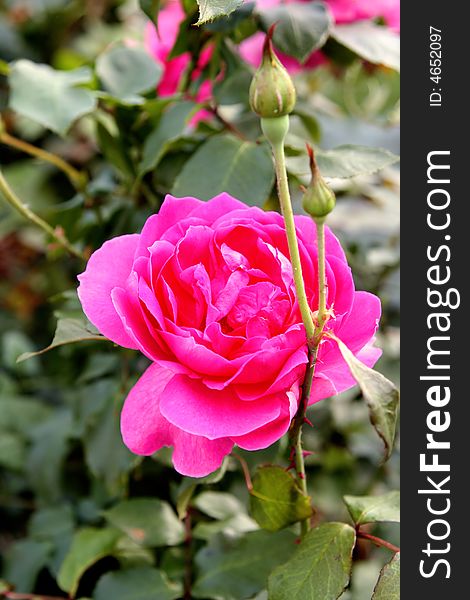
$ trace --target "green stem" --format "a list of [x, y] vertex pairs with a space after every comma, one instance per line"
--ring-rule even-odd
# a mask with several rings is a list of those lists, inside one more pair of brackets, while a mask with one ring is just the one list
[[262, 119], [262, 124], [263, 130], [271, 143], [274, 158], [278, 189], [278, 194], [282, 213], [284, 218], [287, 238], [295, 285], [299, 307], [306, 332], [307, 340], [309, 347], [312, 347], [315, 331], [315, 327], [307, 297], [303, 278], [301, 262], [294, 217], [290, 195], [285, 161], [284, 142], [284, 138], [271, 141], [268, 128], [273, 124], [265, 122], [278, 121], [282, 119]]
[[324, 223], [324, 217], [315, 219], [317, 235], [318, 265], [318, 288], [319, 292], [318, 307], [315, 332], [314, 346], [318, 347], [322, 336], [324, 327], [328, 319], [328, 313], [326, 303], [327, 295], [326, 272], [325, 228]]
[[0, 191], [8, 203], [24, 217], [31, 222], [39, 227], [70, 253], [80, 259], [86, 260], [85, 256], [71, 244], [62, 231], [54, 229], [45, 221], [29, 209], [27, 205], [23, 204], [10, 187], [2, 172], [0, 170]]
[[[302, 427], [304, 423], [312, 386], [319, 347], [328, 314], [326, 307], [325, 243], [324, 219], [316, 219], [318, 252], [318, 281], [319, 297], [318, 316], [315, 324], [306, 293], [302, 272], [302, 268], [288, 181], [285, 159], [284, 142], [289, 126], [289, 116], [279, 118], [273, 119], [261, 119], [262, 129], [271, 145], [275, 164], [279, 200], [285, 223], [288, 244], [298, 302], [307, 337], [308, 357], [308, 363], [302, 387], [302, 392], [298, 410], [291, 425], [290, 436], [295, 455], [295, 465], [299, 483], [304, 495], [308, 494], [302, 442]], [[301, 522], [301, 532], [302, 537], [310, 530], [310, 521], [307, 519]]]
[[60, 157], [17, 138], [5, 132], [0, 135], [0, 142], [26, 153], [39, 159], [54, 165], [65, 173], [74, 187], [78, 190], [81, 190], [85, 187], [87, 179], [85, 174], [79, 171]]

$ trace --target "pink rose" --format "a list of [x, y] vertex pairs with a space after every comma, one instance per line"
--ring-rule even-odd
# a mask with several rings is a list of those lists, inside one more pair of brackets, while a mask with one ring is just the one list
[[[400, 32], [400, 0], [324, 0], [329, 7], [336, 23], [350, 23], [362, 20], [369, 20], [379, 18], [383, 18], [389, 28], [396, 32]], [[258, 32], [241, 43], [239, 48], [242, 58], [250, 64], [257, 67], [261, 60], [263, 43], [265, 37], [263, 33]], [[304, 70], [312, 69], [324, 63], [325, 59], [321, 51], [315, 51], [303, 65], [294, 58], [278, 52], [281, 61], [292, 75]], [[283, 3], [288, 4], [298, 0], [260, 0], [256, 1], [257, 8], [268, 9]]]
[[[163, 68], [163, 75], [157, 89], [160, 96], [171, 96], [177, 92], [182, 78], [189, 65], [191, 58], [189, 51], [168, 61], [169, 55], [176, 41], [181, 23], [186, 16], [179, 0], [169, 0], [159, 11], [159, 35], [153, 23], [148, 22], [145, 34], [145, 44], [147, 49]], [[212, 48], [208, 47], [202, 51], [197, 67], [193, 72], [192, 79], [197, 80], [209, 62], [212, 55]], [[211, 98], [212, 92], [212, 86], [210, 81], [204, 81], [200, 86], [195, 100], [203, 102]], [[209, 113], [198, 114], [198, 120]]]
[[[150, 455], [163, 446], [174, 446], [173, 461], [177, 472], [198, 478], [216, 470], [235, 444], [250, 451], [267, 447], [285, 434], [296, 411], [307, 358], [305, 333], [298, 309], [282, 216], [247, 206], [224, 193], [205, 203], [193, 198], [166, 198], [159, 213], [148, 218], [141, 234], [125, 235], [109, 240], [91, 256], [85, 272], [80, 275], [79, 297], [87, 317], [110, 340], [125, 347], [140, 350], [152, 363], [127, 396], [120, 421], [124, 442], [135, 454]], [[336, 237], [326, 229], [328, 305], [335, 313], [328, 325], [366, 365], [373, 366], [382, 352], [371, 345], [380, 316], [380, 300], [372, 294], [356, 291], [345, 255]], [[335, 343], [325, 338], [320, 348], [311, 399], [312, 403], [355, 385]], [[309, 217], [296, 216], [306, 289], [314, 311], [317, 307], [316, 242], [315, 225]]]
[[384, 20], [388, 27], [394, 31], [400, 32], [400, 0], [326, 0], [334, 17], [336, 23], [350, 23], [362, 20], [370, 20], [380, 18]]

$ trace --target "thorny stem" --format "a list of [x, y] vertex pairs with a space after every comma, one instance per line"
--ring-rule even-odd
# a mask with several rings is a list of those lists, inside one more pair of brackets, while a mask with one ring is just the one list
[[27, 205], [23, 204], [10, 187], [2, 172], [0, 170], [0, 191], [8, 203], [24, 217], [31, 222], [39, 227], [70, 253], [76, 257], [86, 261], [85, 257], [80, 251], [74, 247], [66, 237], [62, 230], [53, 228], [45, 221], [29, 209]]
[[74, 187], [78, 190], [82, 190], [86, 183], [86, 175], [78, 170], [61, 158], [52, 153], [39, 148], [29, 143], [12, 136], [5, 131], [0, 134], [0, 141], [4, 144], [17, 149], [30, 155], [54, 165], [65, 173]]
[[386, 548], [391, 551], [395, 553], [400, 552], [400, 548], [380, 538], [362, 531], [360, 530], [356, 530], [357, 537], [369, 540], [377, 546]]
[[[284, 146], [284, 137], [275, 135], [277, 139], [273, 139], [270, 135], [270, 126], [267, 119], [263, 119], [262, 123], [264, 131], [271, 144], [274, 158], [280, 204], [285, 223], [288, 244], [298, 302], [306, 333], [308, 350], [308, 362], [303, 384], [301, 397], [298, 410], [291, 425], [290, 436], [295, 453], [295, 463], [298, 480], [304, 494], [308, 495], [302, 441], [302, 429], [310, 396], [316, 363], [324, 326], [327, 319], [326, 300], [325, 255], [325, 245], [324, 224], [323, 220], [316, 222], [317, 228], [318, 260], [318, 278], [319, 302], [316, 322], [314, 321], [306, 293], [302, 272], [302, 268], [286, 168]], [[310, 530], [310, 521], [307, 519], [301, 522], [301, 533], [303, 537]]]

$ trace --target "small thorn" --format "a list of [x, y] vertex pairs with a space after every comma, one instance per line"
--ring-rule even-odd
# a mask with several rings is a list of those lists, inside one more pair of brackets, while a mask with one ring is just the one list
[[313, 427], [313, 423], [306, 417], [304, 417], [304, 423], [312, 427]]
[[310, 451], [303, 451], [303, 454], [304, 458], [305, 458], [314, 454], [314, 452]]

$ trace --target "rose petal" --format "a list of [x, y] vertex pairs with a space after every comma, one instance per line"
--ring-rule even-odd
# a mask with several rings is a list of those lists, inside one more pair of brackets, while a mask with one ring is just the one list
[[121, 430], [124, 442], [132, 452], [142, 455], [150, 455], [164, 446], [174, 446], [173, 461], [176, 470], [182, 474], [193, 477], [203, 477], [220, 467], [224, 457], [231, 451], [233, 444], [229, 439], [223, 439], [212, 441], [202, 437], [192, 435], [182, 431], [170, 424], [162, 415], [159, 408], [160, 397], [165, 387], [174, 375], [169, 371], [153, 363], [145, 372], [132, 389], [125, 402], [121, 417]]
[[148, 255], [148, 249], [157, 241], [161, 239], [165, 231], [182, 220], [186, 217], [203, 202], [191, 197], [177, 198], [167, 195], [157, 215], [153, 215], [146, 221], [141, 234], [137, 254], [142, 255]]
[[138, 346], [132, 336], [126, 330], [119, 315], [116, 310], [112, 301], [111, 294], [114, 287], [124, 287], [131, 271], [135, 253], [139, 239], [139, 235], [133, 234], [114, 238], [104, 243], [102, 247], [94, 252], [89, 260], [85, 271], [78, 276], [80, 283], [78, 290], [78, 295], [84, 311], [88, 318], [99, 330], [105, 336], [117, 344], [128, 348], [137, 349]]
[[252, 402], [241, 401], [231, 389], [216, 391], [209, 389], [199, 380], [177, 375], [167, 384], [161, 399], [160, 409], [165, 418], [173, 424], [186, 432], [212, 439], [243, 435], [272, 421], [280, 415], [282, 395], [261, 398]]
[[299, 393], [299, 386], [297, 382], [291, 390], [286, 393], [286, 399], [283, 403], [280, 415], [276, 420], [254, 431], [243, 436], [231, 437], [232, 441], [237, 444], [240, 448], [251, 451], [266, 448], [281, 438], [288, 430], [291, 422], [296, 413], [298, 407]]
[[381, 304], [378, 297], [368, 292], [361, 291], [354, 294], [353, 305], [348, 313], [347, 318], [343, 320], [339, 329], [335, 331], [336, 335], [355, 353], [359, 350], [375, 335], [381, 316]]

